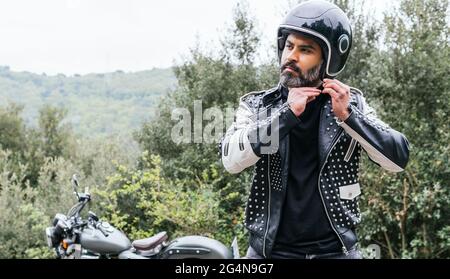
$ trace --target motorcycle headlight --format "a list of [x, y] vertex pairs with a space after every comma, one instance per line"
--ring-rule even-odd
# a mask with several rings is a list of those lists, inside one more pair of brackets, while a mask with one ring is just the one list
[[57, 223], [62, 220], [62, 221], [66, 222], [64, 221], [67, 221], [67, 217], [63, 214], [59, 213], [57, 213], [54, 218], [52, 223], [54, 227], [55, 226], [56, 226]]
[[61, 227], [57, 226], [55, 227], [50, 227], [46, 228], [45, 233], [46, 231], [46, 238], [48, 246], [52, 248], [58, 246], [61, 241], [63, 237], [62, 232], [63, 234], [63, 230]]

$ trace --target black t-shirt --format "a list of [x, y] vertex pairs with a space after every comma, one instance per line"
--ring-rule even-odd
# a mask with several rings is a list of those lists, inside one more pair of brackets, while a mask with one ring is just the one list
[[[286, 196], [279, 226], [272, 253], [272, 258], [300, 258], [306, 254], [316, 254], [332, 252], [339, 252], [341, 248], [340, 242], [330, 224], [321, 199], [318, 187], [319, 164], [318, 145], [318, 132], [321, 106], [325, 105], [326, 95], [320, 95], [314, 100], [307, 104], [305, 111], [299, 117], [300, 123], [290, 131], [290, 162]], [[288, 91], [283, 88], [282, 93], [283, 98], [287, 99]]]

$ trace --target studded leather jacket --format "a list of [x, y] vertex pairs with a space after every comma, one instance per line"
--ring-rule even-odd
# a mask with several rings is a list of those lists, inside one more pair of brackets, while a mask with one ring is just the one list
[[[281, 97], [280, 84], [277, 87], [263, 91], [249, 93], [241, 97], [234, 121], [222, 139], [219, 146], [224, 167], [229, 173], [238, 173], [250, 166], [254, 166], [254, 173], [245, 212], [245, 226], [249, 232], [249, 242], [253, 249], [266, 258], [270, 257], [279, 224], [286, 192], [289, 162], [289, 131], [300, 121]], [[405, 136], [387, 125], [377, 118], [374, 110], [367, 104], [363, 95], [357, 88], [351, 88], [349, 109], [351, 114], [344, 122], [338, 120], [333, 113], [329, 95], [320, 111], [318, 148], [319, 152], [319, 176], [317, 185], [325, 211], [331, 226], [342, 244], [344, 254], [358, 241], [353, 229], [362, 221], [358, 205], [358, 200], [361, 193], [358, 174], [361, 149], [365, 150], [371, 160], [388, 171], [397, 172], [404, 170], [409, 157], [409, 145]]]

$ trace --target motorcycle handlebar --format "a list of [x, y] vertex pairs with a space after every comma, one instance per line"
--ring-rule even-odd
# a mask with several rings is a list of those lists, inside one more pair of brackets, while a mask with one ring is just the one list
[[81, 195], [78, 203], [76, 204], [70, 209], [68, 213], [68, 217], [71, 217], [76, 216], [83, 210], [85, 206], [90, 200], [90, 195], [83, 195], [85, 194]]

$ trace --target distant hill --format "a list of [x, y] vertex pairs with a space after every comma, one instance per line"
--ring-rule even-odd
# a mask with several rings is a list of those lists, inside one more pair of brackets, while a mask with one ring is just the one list
[[176, 79], [172, 69], [161, 69], [155, 68], [151, 70], [127, 73], [118, 71], [112, 73], [66, 76], [62, 74], [51, 76], [26, 72], [15, 72], [6, 67], [0, 67], [0, 106], [5, 106], [8, 102], [12, 102], [24, 105], [23, 116], [30, 125], [35, 125], [39, 109], [44, 104], [50, 104], [54, 106], [66, 108], [68, 112], [67, 122], [68, 120], [76, 132], [88, 137], [115, 134], [128, 134], [151, 116], [151, 112], [157, 103], [159, 98], [164, 95], [176, 86]]

